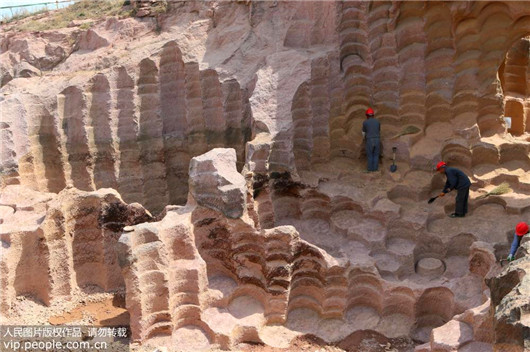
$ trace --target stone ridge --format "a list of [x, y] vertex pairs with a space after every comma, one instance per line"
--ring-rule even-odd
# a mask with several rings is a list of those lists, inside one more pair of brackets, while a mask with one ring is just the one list
[[236, 154], [234, 149], [215, 148], [200, 156], [192, 158], [190, 165], [189, 177], [190, 191], [191, 196], [196, 200], [199, 205], [219, 211], [229, 218], [238, 218], [242, 216], [246, 206], [245, 201], [247, 192], [245, 179], [236, 169]]
[[494, 308], [494, 325], [495, 337], [494, 347], [498, 349], [513, 348], [518, 348], [525, 351], [530, 349], [530, 327], [529, 325], [530, 313], [528, 309], [528, 298], [530, 294], [530, 277], [528, 274], [530, 267], [530, 259], [529, 255], [530, 247], [530, 242], [526, 241], [521, 246], [516, 261], [512, 263], [496, 277], [489, 279], [487, 283], [491, 291], [492, 299], [492, 305]]
[[[236, 81], [231, 80], [221, 84], [215, 70], [200, 71], [196, 63], [183, 63], [179, 48], [172, 42], [168, 42], [162, 50], [159, 63], [146, 58], [140, 62], [136, 77], [123, 67], [116, 67], [112, 72], [95, 74], [85, 85], [65, 87], [57, 96], [58, 110], [53, 112], [33, 102], [28, 110], [32, 121], [22, 122], [18, 120], [26, 109], [22, 107], [25, 101], [13, 100], [4, 101], [5, 111], [3, 128], [6, 133], [4, 154], [6, 158], [2, 160], [3, 178], [5, 184], [23, 184], [38, 190], [57, 192], [69, 184], [86, 191], [108, 187], [117, 189], [127, 202], [140, 202], [156, 214], [167, 204], [182, 204], [186, 202], [188, 165], [191, 158], [217, 146], [228, 146], [236, 149], [240, 169], [243, 162], [244, 143], [249, 139], [249, 116], [245, 109], [246, 96]], [[26, 140], [10, 137], [12, 129], [25, 136]], [[26, 153], [17, 166], [12, 165], [18, 153]], [[216, 121], [205, 120], [205, 116], [217, 116]], [[7, 113], [11, 107], [17, 110], [14, 114]], [[30, 123], [33, 127], [29, 129], [25, 123]], [[47, 176], [39, 179], [39, 173]]]
[[140, 204], [125, 204], [117, 192], [111, 189], [103, 189], [91, 192], [80, 191], [74, 188], [66, 188], [58, 194], [46, 193], [38, 193], [22, 186], [14, 185], [4, 188], [0, 197], [1, 209], [7, 208], [5, 204], [13, 204], [11, 214], [3, 213], [0, 231], [2, 246], [1, 264], [3, 268], [2, 283], [3, 290], [0, 299], [0, 307], [2, 314], [7, 314], [13, 307], [17, 296], [28, 294], [47, 305], [54, 300], [69, 300], [81, 290], [94, 286], [108, 292], [121, 290], [125, 288], [114, 247], [122, 230], [126, 226], [152, 220], [151, 216]]

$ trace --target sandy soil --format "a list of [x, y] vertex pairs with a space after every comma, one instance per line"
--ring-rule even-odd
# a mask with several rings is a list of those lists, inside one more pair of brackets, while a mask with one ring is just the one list
[[81, 321], [86, 317], [90, 317], [92, 325], [101, 326], [129, 326], [129, 314], [125, 307], [125, 297], [120, 295], [116, 295], [113, 297], [106, 298], [100, 301], [82, 303], [72, 310], [66, 311], [58, 315], [52, 316], [48, 319], [49, 323], [53, 325], [68, 324], [77, 321]]

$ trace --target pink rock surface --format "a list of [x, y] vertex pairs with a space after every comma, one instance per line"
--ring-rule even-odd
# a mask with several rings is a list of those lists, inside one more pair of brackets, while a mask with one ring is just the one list
[[434, 329], [431, 334], [431, 349], [434, 351], [456, 351], [461, 346], [473, 339], [473, 330], [468, 324], [461, 322], [451, 320], [450, 322], [438, 328]]
[[[132, 1], [138, 18], [110, 18], [94, 22], [87, 31], [76, 20], [69, 28], [28, 33], [15, 32], [16, 23], [5, 24], [0, 39], [1, 108], [0, 125], [0, 272], [0, 319], [28, 323], [30, 306], [50, 312], [58, 302], [95, 293], [125, 292], [133, 340], [195, 351], [208, 348], [236, 349], [239, 343], [261, 343], [280, 348], [298, 348], [297, 336], [307, 334], [348, 349], [410, 351], [419, 340], [416, 350], [455, 351], [526, 349], [523, 330], [530, 319], [522, 307], [528, 303], [527, 244], [504, 272], [496, 261], [506, 255], [515, 223], [527, 218], [530, 207], [529, 72], [528, 6], [523, 2], [491, 1], [467, 2], [369, 2]], [[446, 179], [430, 170], [440, 159], [467, 172], [472, 181], [468, 215], [461, 219], [448, 218], [454, 207], [453, 193], [428, 206], [425, 201], [439, 192]], [[382, 156], [378, 173], [365, 174], [361, 126], [367, 106], [373, 107], [381, 124]], [[478, 198], [503, 182], [509, 182], [512, 192]], [[388, 172], [393, 146], [396, 150], [397, 172]], [[407, 126], [417, 127], [418, 133], [401, 134]], [[512, 125], [507, 129], [504, 117], [511, 117]]]
[[236, 154], [234, 149], [224, 149], [216, 148], [203, 155], [193, 158], [190, 163], [190, 193], [199, 205], [220, 211], [226, 216], [232, 218], [238, 218], [242, 216], [245, 209], [246, 199], [246, 182], [244, 178], [236, 169]]

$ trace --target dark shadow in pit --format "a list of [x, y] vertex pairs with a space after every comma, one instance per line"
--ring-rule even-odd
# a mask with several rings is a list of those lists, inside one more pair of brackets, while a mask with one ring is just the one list
[[391, 350], [401, 352], [412, 351], [415, 344], [408, 338], [388, 338], [378, 332], [371, 330], [360, 330], [351, 334], [338, 343], [337, 344], [338, 347], [351, 352], [383, 352]]

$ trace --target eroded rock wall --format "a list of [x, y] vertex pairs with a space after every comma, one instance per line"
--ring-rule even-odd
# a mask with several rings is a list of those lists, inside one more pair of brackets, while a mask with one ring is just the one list
[[505, 116], [511, 118], [512, 127], [507, 130], [514, 135], [520, 135], [530, 130], [528, 119], [528, 111], [530, 90], [528, 84], [530, 51], [529, 47], [530, 41], [530, 37], [525, 37], [515, 42], [506, 54], [506, 58], [499, 69], [499, 76], [504, 97], [505, 111]]
[[[352, 212], [338, 205], [335, 210], [316, 205], [317, 193], [303, 195], [300, 218], [290, 220], [297, 226], [278, 226], [263, 230], [255, 206], [256, 202], [250, 194], [246, 200], [224, 197], [222, 192], [230, 192], [223, 175], [228, 167], [235, 171], [235, 161], [218, 164], [214, 159], [202, 173], [190, 172], [190, 184], [200, 179], [211, 186], [192, 190], [186, 207], [168, 207], [162, 221], [128, 227], [120, 239], [120, 259], [126, 283], [128, 308], [130, 312], [134, 339], [146, 343], [154, 336], [164, 336], [176, 344], [198, 349], [211, 344], [228, 349], [245, 340], [279, 347], [284, 346], [297, 334], [311, 333], [331, 342], [341, 341], [354, 332], [367, 329], [391, 337], [410, 335], [421, 341], [427, 339], [431, 330], [450, 321], [453, 315], [474, 307], [477, 301], [462, 290], [455, 296], [455, 287], [461, 280], [476, 281], [474, 274], [442, 273], [418, 273], [418, 279], [392, 280], [385, 270], [384, 261], [374, 265], [367, 253], [350, 248], [351, 252], [340, 255], [331, 249], [323, 250], [318, 246], [301, 239], [297, 229], [302, 229], [306, 237], [309, 229], [302, 226], [302, 219], [318, 232], [316, 218], [322, 219], [326, 210], [331, 211], [333, 227], [346, 232], [354, 223]], [[495, 264], [491, 247], [478, 246], [472, 251], [461, 250], [456, 243], [450, 245], [447, 256], [462, 256], [463, 262], [474, 261], [473, 270], [485, 276]], [[488, 328], [482, 324], [483, 308], [476, 313], [468, 312], [462, 319], [471, 340], [483, 341]], [[201, 194], [212, 195], [212, 187], [221, 192], [218, 199], [231, 199], [232, 209], [237, 203], [246, 208], [242, 216], [234, 218], [217, 205], [203, 202]], [[367, 224], [366, 229], [379, 234], [371, 238], [359, 232], [359, 241], [373, 241], [374, 252], [382, 250], [384, 231]], [[201, 161], [208, 155], [222, 157], [227, 151], [217, 149], [193, 160], [192, 165]], [[285, 195], [281, 201], [295, 215], [297, 205]], [[419, 258], [436, 256], [435, 252], [420, 250]], [[332, 245], [332, 233], [320, 232], [320, 236], [328, 236], [328, 244]], [[276, 192], [285, 192], [286, 188], [276, 182]], [[403, 251], [402, 256], [416, 261]], [[478, 329], [475, 338], [471, 325]], [[432, 281], [426, 285], [421, 276]], [[414, 267], [413, 263], [403, 263], [407, 267]], [[443, 274], [444, 281], [436, 281]], [[278, 332], [285, 336], [278, 340]]]
[[[175, 3], [156, 21], [162, 28], [162, 35], [155, 37], [132, 57], [124, 59], [134, 45], [127, 36], [143, 32], [148, 38], [149, 20], [138, 26], [129, 21], [108, 20], [104, 25], [88, 30], [107, 41], [100, 46], [82, 45], [82, 33], [69, 31], [74, 44], [61, 59], [61, 64], [45, 68], [58, 73], [77, 68], [71, 61], [82, 53], [90, 64], [101, 65], [100, 73], [80, 75], [74, 80], [56, 75], [50, 80], [34, 77], [16, 79], [37, 81], [49, 85], [49, 89], [11, 95], [2, 103], [7, 114], [3, 119], [6, 144], [2, 164], [5, 175], [18, 170], [3, 182], [19, 182], [40, 190], [57, 192], [70, 182], [84, 190], [106, 187], [117, 188], [126, 201], [139, 201], [157, 213], [168, 203], [183, 204], [187, 193], [186, 176], [189, 159], [214, 147], [232, 147], [236, 149], [240, 168], [245, 162], [251, 171], [260, 173], [305, 170], [332, 157], [357, 158], [361, 148], [360, 125], [365, 107], [372, 105], [383, 123], [383, 147], [388, 156], [392, 145], [398, 147], [398, 160], [404, 160], [414, 168], [425, 169], [430, 160], [443, 158], [467, 169], [487, 159], [484, 143], [487, 138], [504, 131], [501, 115], [512, 113], [512, 100], [503, 101], [497, 94], [499, 87], [497, 72], [512, 44], [526, 35], [528, 14], [526, 7], [514, 2], [475, 2], [469, 3], [415, 2], [327, 2]], [[9, 69], [29, 52], [14, 44], [33, 42], [11, 34], [3, 38], [4, 56], [10, 55]], [[392, 139], [406, 124], [418, 127], [422, 133]], [[66, 38], [60, 37], [41, 38], [47, 46]], [[172, 29], [181, 25], [187, 26], [180, 35]], [[524, 124], [517, 122], [514, 131], [524, 131]], [[503, 152], [493, 145], [492, 154]], [[110, 45], [116, 38], [124, 42]]]
[[[425, 168], [425, 161], [434, 158], [451, 158], [451, 152], [442, 150], [453, 143], [459, 143], [467, 150], [473, 149], [482, 137], [488, 137], [502, 131], [503, 105], [497, 94], [499, 88], [497, 72], [512, 44], [526, 35], [528, 28], [528, 13], [522, 6], [511, 3], [472, 2], [468, 3], [428, 2], [407, 2], [399, 4], [392, 2], [344, 2], [340, 13], [341, 19], [338, 29], [340, 36], [340, 65], [344, 75], [344, 120], [330, 128], [334, 136], [332, 150], [335, 155], [344, 149], [354, 152], [359, 145], [350, 143], [352, 135], [357, 142], [365, 106], [375, 106], [376, 113], [384, 124], [383, 135], [403, 152], [397, 156], [407, 159], [417, 168]], [[408, 124], [418, 126], [426, 138], [413, 136], [395, 142], [388, 138], [398, 133], [403, 126]], [[435, 140], [443, 147], [440, 155], [433, 149], [431, 154], [427, 154], [428, 145], [425, 139]], [[519, 82], [518, 88], [526, 90], [526, 83]], [[390, 154], [390, 143], [386, 143], [386, 154]], [[446, 135], [439, 133], [451, 124]]]
[[491, 291], [492, 303], [494, 318], [494, 327], [495, 334], [494, 347], [496, 351], [508, 350], [523, 351], [530, 349], [530, 328], [529, 319], [530, 315], [529, 302], [530, 287], [529, 286], [529, 256], [530, 244], [527, 240], [521, 247], [520, 252], [517, 256], [518, 259], [515, 265], [511, 265], [497, 276], [488, 280], [488, 285]]
[[[13, 98], [4, 99], [5, 143], [3, 169], [6, 174], [5, 184], [20, 183], [42, 191], [60, 191], [68, 183], [81, 190], [93, 190], [107, 187], [117, 189], [127, 202], [140, 202], [155, 212], [161, 211], [166, 204], [183, 204], [187, 194], [187, 171], [190, 158], [217, 146], [228, 146], [236, 148], [240, 166], [243, 162], [244, 143], [250, 138], [250, 116], [244, 107], [248, 98], [236, 81], [232, 80], [222, 84], [214, 70], [200, 71], [196, 63], [184, 63], [174, 42], [169, 42], [163, 48], [158, 62], [148, 59], [141, 60], [134, 75], [122, 66], [105, 73], [98, 73], [83, 84], [63, 88], [57, 95], [53, 113], [46, 109], [43, 97], [25, 96], [20, 100]], [[16, 168], [12, 162], [23, 153]]]
[[[144, 343], [160, 338], [196, 351], [214, 345], [225, 348], [247, 341], [285, 348], [296, 335], [313, 334], [329, 342], [343, 342], [363, 330], [388, 337], [409, 337], [425, 343], [421, 350], [492, 349], [496, 342], [520, 347], [520, 339], [494, 340], [490, 331], [516, 327], [516, 336], [526, 336], [519, 322], [501, 316], [494, 327], [484, 280], [497, 267], [493, 253], [504, 255], [507, 229], [529, 214], [530, 143], [525, 139], [527, 108], [510, 108], [514, 101], [526, 103], [526, 81], [515, 76], [528, 64], [525, 50], [530, 26], [530, 11], [525, 3], [511, 2], [171, 2], [168, 13], [140, 20], [110, 18], [86, 31], [71, 29], [56, 35], [8, 34], [2, 38], [2, 102], [0, 166], [2, 182], [0, 234], [2, 239], [2, 311], [12, 309], [16, 296], [29, 294], [46, 304], [92, 286], [104, 291], [126, 289], [133, 339]], [[463, 169], [473, 180], [469, 217], [455, 220], [446, 217], [454, 205], [445, 198], [427, 210], [424, 203], [445, 181], [430, 172], [434, 161], [442, 159]], [[364, 175], [360, 129], [366, 106], [373, 106], [382, 124], [384, 154], [397, 147], [398, 173]], [[514, 192], [478, 200], [477, 195], [506, 180]], [[501, 117], [516, 110], [523, 116], [506, 135]], [[414, 134], [395, 137], [406, 125], [418, 128]], [[155, 223], [142, 206], [159, 215]], [[515, 312], [526, 318], [524, 307]], [[492, 294], [492, 307], [499, 303]]]
[[115, 247], [119, 236], [124, 226], [148, 221], [152, 218], [140, 204], [126, 205], [114, 190], [104, 189], [92, 192], [85, 192], [72, 188], [65, 189], [58, 194], [35, 192], [23, 186], [13, 185], [3, 189], [0, 198], [0, 203], [3, 210], [0, 231], [2, 243], [1, 263], [3, 270], [2, 281], [1, 312], [8, 315], [18, 295], [27, 295], [47, 305], [54, 299], [68, 300], [78, 290], [111, 292], [124, 289], [124, 282], [118, 263]]

